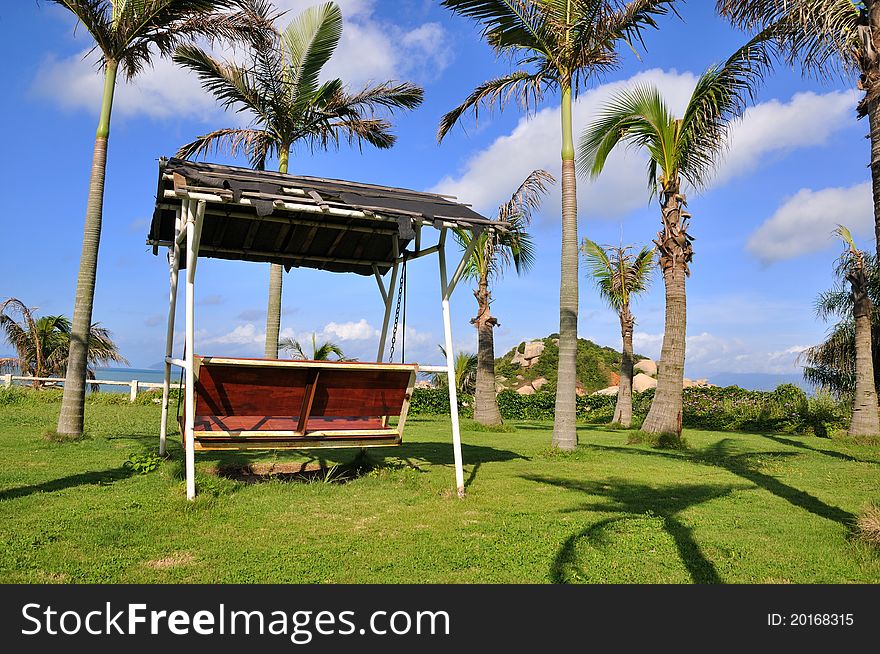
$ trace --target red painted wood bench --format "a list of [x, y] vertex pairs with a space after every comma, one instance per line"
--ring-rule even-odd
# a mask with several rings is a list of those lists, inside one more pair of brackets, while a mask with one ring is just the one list
[[[194, 444], [196, 450], [291, 449], [391, 446], [400, 445], [418, 366], [413, 364], [245, 359], [195, 356], [194, 360], [195, 374]], [[391, 426], [389, 418], [397, 418], [396, 425]], [[181, 416], [181, 435], [186, 432]]]

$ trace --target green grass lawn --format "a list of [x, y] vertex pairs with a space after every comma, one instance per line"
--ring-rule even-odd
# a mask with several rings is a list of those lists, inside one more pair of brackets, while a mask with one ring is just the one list
[[[463, 451], [468, 494], [465, 500], [455, 498], [449, 420], [410, 419], [404, 447], [371, 451], [372, 472], [340, 483], [271, 480], [248, 484], [205, 473], [214, 465], [237, 462], [308, 460], [310, 453], [196, 455], [200, 495], [195, 503], [185, 501], [181, 450], [175, 437], [170, 456], [156, 471], [139, 475], [124, 465], [130, 455], [156, 450], [159, 416], [157, 406], [87, 404], [87, 441], [48, 443], [40, 435], [54, 424], [59, 404], [0, 405], [0, 582], [323, 582], [442, 583], [471, 582], [828, 583], [880, 581], [880, 553], [853, 540], [850, 529], [865, 502], [880, 497], [880, 448], [807, 437], [687, 431], [690, 451], [676, 452], [626, 445], [627, 433], [583, 425], [578, 450], [569, 456], [549, 451], [550, 424], [518, 422], [514, 433], [491, 433], [465, 427]], [[352, 461], [357, 451], [322, 452], [331, 463]]]

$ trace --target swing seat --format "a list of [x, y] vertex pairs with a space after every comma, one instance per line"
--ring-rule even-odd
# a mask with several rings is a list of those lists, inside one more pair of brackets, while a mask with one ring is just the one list
[[[195, 356], [194, 361], [195, 375], [194, 450], [235, 450], [375, 447], [400, 445], [418, 367], [414, 364], [401, 364], [225, 358]], [[185, 434], [185, 423], [181, 416], [181, 434]], [[397, 418], [396, 426], [390, 424], [390, 418]]]

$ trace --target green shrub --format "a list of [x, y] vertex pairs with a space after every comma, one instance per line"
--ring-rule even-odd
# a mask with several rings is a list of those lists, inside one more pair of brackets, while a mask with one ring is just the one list
[[[800, 388], [787, 383], [770, 392], [746, 390], [738, 387], [692, 387], [683, 390], [683, 427], [719, 431], [765, 431], [791, 433], [814, 433], [820, 436], [829, 436], [847, 427], [850, 413], [849, 407], [825, 394], [809, 399]], [[555, 393], [543, 390], [531, 395], [521, 395], [512, 390], [504, 390], [496, 396], [503, 420], [553, 420], [555, 405]], [[616, 396], [586, 395], [577, 397], [577, 416], [579, 421], [598, 424], [611, 423], [617, 400]], [[441, 389], [419, 389], [414, 392], [411, 410], [415, 415], [448, 415], [448, 402], [446, 391]], [[633, 427], [640, 427], [654, 399], [655, 388], [633, 395]], [[472, 397], [460, 398], [461, 416], [472, 416]]]
[[135, 472], [141, 474], [146, 474], [159, 468], [162, 458], [154, 453], [143, 453], [141, 454], [131, 454], [123, 465], [126, 468], [130, 469]]

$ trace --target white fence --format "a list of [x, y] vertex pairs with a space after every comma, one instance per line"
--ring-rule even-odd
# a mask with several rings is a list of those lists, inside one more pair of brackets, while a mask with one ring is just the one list
[[[163, 383], [151, 382], [145, 382], [134, 379], [129, 381], [109, 380], [87, 380], [87, 384], [109, 385], [116, 386], [126, 386], [130, 388], [130, 402], [134, 403], [140, 390], [163, 389]], [[31, 383], [36, 381], [41, 382], [49, 382], [55, 384], [63, 384], [65, 380], [57, 377], [43, 377], [21, 376], [9, 374], [1, 375], [4, 388], [10, 388], [14, 382], [18, 381]], [[173, 381], [170, 385], [172, 389], [180, 389], [180, 384]]]

